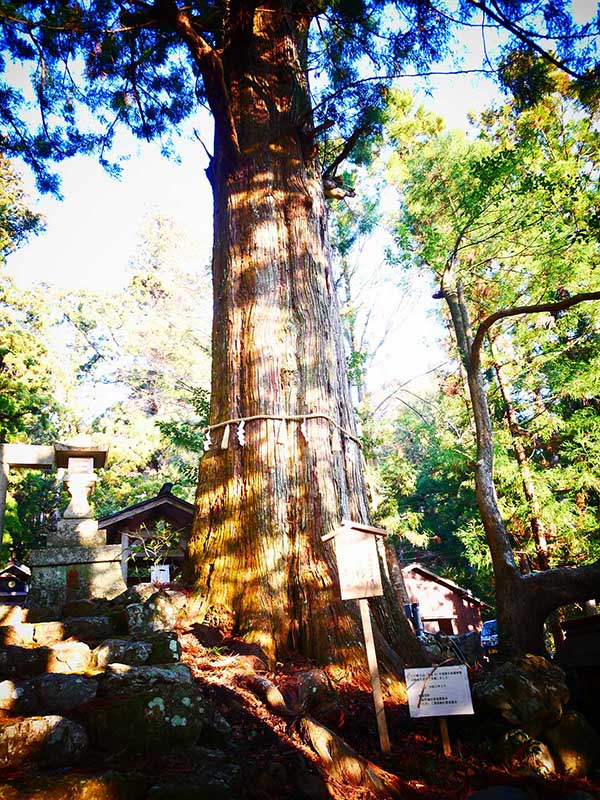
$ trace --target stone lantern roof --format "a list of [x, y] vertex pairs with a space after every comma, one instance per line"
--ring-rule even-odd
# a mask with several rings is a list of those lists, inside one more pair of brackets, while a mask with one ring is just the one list
[[93, 465], [95, 469], [103, 467], [105, 463], [109, 447], [106, 443], [101, 443], [96, 441], [86, 434], [79, 434], [67, 442], [56, 442], [54, 445], [56, 467], [68, 468], [69, 459], [76, 458], [93, 459]]

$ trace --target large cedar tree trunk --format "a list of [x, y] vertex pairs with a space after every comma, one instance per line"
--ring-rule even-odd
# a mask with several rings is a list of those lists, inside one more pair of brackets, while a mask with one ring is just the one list
[[[346, 369], [341, 326], [328, 250], [325, 201], [314, 141], [304, 59], [308, 22], [293, 15], [291, 3], [268, 3], [239, 15], [222, 52], [222, 88], [216, 83], [211, 104], [216, 124], [215, 153], [210, 172], [214, 196], [214, 303], [211, 426], [229, 419], [263, 415], [325, 414], [356, 436]], [[200, 616], [226, 614], [233, 622], [235, 631], [258, 644], [271, 659], [281, 658], [291, 648], [320, 663], [335, 662], [363, 669], [354, 604], [339, 602], [333, 545], [320, 540], [346, 517], [366, 521], [368, 517], [360, 448], [355, 440], [339, 432], [324, 417], [305, 422], [306, 438], [301, 434], [299, 421], [257, 420], [245, 424], [245, 445], [240, 447], [232, 427], [228, 447], [220, 447], [224, 428], [212, 432], [212, 444], [201, 461], [194, 523], [187, 555], [187, 575], [193, 584]], [[407, 647], [415, 648], [393, 603], [377, 601], [380, 631], [385, 624], [387, 641], [397, 645], [403, 631]], [[393, 663], [395, 656], [380, 634], [380, 644]], [[197, 58], [208, 82], [212, 66]], [[418, 648], [404, 657], [415, 662]]]

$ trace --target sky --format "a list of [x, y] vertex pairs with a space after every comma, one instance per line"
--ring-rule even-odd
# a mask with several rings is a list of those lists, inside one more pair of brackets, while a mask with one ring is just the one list
[[[212, 243], [212, 203], [209, 184], [204, 173], [207, 162], [206, 152], [193, 133], [198, 132], [209, 151], [212, 143], [211, 123], [206, 113], [187, 126], [177, 144], [179, 163], [167, 160], [155, 144], [141, 143], [125, 134], [119, 139], [119, 149], [129, 153], [120, 180], [110, 177], [93, 157], [76, 157], [60, 165], [63, 200], [37, 195], [31, 175], [23, 172], [33, 205], [46, 219], [46, 230], [8, 258], [6, 268], [20, 286], [26, 287], [43, 282], [62, 288], [83, 288], [111, 291], [126, 285], [129, 261], [135, 253], [137, 239], [147, 216], [159, 214], [171, 217], [186, 229], [199, 249], [202, 269], [209, 262]], [[371, 314], [371, 342], [377, 342], [391, 321], [393, 330], [373, 360], [369, 378], [372, 387], [386, 391], [392, 374], [395, 381], [405, 381], [427, 372], [446, 358], [439, 347], [441, 328], [435, 317], [432, 287], [423, 281], [413, 283], [407, 297], [405, 290], [396, 288], [391, 280], [383, 285], [374, 284], [365, 292], [364, 315], [374, 303], [379, 308], [376, 315]], [[489, 80], [468, 75], [434, 77], [430, 93], [420, 91], [419, 98], [446, 119], [447, 127], [467, 128], [467, 113], [483, 108], [498, 96], [496, 86]], [[460, 40], [467, 68], [481, 63], [481, 44], [478, 31], [473, 29]], [[384, 237], [379, 233], [365, 248], [361, 256], [368, 271], [383, 258]], [[597, 4], [589, 0], [575, 0], [580, 16], [589, 15]], [[414, 82], [408, 79], [399, 82], [401, 88], [416, 89]]]
[[[188, 231], [200, 254], [200, 268], [209, 263], [212, 244], [212, 201], [209, 183], [204, 173], [207, 163], [206, 153], [190, 129], [200, 131], [205, 144], [210, 149], [212, 138], [210, 119], [206, 116], [198, 120], [178, 142], [179, 163], [165, 159], [156, 144], [141, 143], [130, 136], [121, 138], [120, 147], [131, 150], [119, 180], [109, 176], [94, 158], [78, 156], [60, 165], [63, 200], [36, 194], [33, 177], [23, 170], [33, 207], [42, 213], [46, 222], [46, 229], [7, 259], [7, 268], [19, 286], [28, 287], [42, 282], [65, 289], [118, 290], [127, 283], [129, 263], [135, 253], [137, 240], [146, 218], [158, 214], [169, 216]], [[362, 292], [363, 318], [376, 305], [378, 314], [370, 313], [368, 339], [378, 343], [389, 326], [386, 341], [370, 363], [368, 382], [373, 391], [386, 392], [391, 379], [405, 381], [425, 373], [445, 359], [439, 348], [441, 329], [436, 321], [431, 286], [421, 281], [413, 284], [409, 295], [389, 280], [372, 283]], [[480, 106], [483, 98], [490, 99], [493, 89], [485, 83], [477, 84], [468, 76], [437, 78], [438, 91], [432, 96], [420, 96], [446, 118], [450, 126], [465, 127], [468, 112]], [[384, 237], [380, 232], [366, 246], [360, 257], [368, 267], [383, 260]], [[413, 388], [423, 384], [420, 379]]]
[[[207, 114], [202, 116], [187, 127], [177, 142], [178, 163], [163, 157], [158, 144], [141, 142], [124, 133], [120, 141], [120, 149], [129, 152], [120, 179], [112, 178], [93, 157], [77, 156], [58, 165], [63, 200], [36, 193], [33, 178], [25, 167], [22, 172], [33, 208], [42, 213], [46, 221], [46, 230], [9, 257], [7, 269], [21, 287], [43, 282], [65, 288], [116, 289], [126, 282], [127, 266], [145, 217], [151, 214], [164, 214], [175, 219], [195, 237], [208, 263], [212, 241], [212, 201], [209, 183], [204, 173], [208, 160], [203, 147], [194, 136], [193, 130], [200, 131], [204, 142], [210, 150], [212, 139], [211, 124]], [[465, 127], [467, 114], [493, 96], [491, 84], [485, 81], [477, 82], [470, 76], [448, 76], [435, 79], [438, 87], [433, 96], [422, 93], [420, 97], [446, 119], [449, 127]]]

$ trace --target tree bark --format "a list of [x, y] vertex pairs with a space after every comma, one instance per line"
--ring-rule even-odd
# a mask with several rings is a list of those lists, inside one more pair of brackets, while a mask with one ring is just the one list
[[[364, 671], [355, 603], [340, 602], [333, 544], [320, 541], [345, 517], [363, 521], [369, 520], [362, 465], [347, 377], [342, 330], [328, 250], [326, 208], [315, 145], [310, 136], [311, 117], [304, 57], [309, 21], [295, 15], [293, 3], [265, 3], [258, 8], [232, 3], [221, 61], [228, 114], [235, 128], [235, 140], [222, 141], [227, 124], [216, 125], [215, 154], [210, 170], [214, 199], [213, 291], [214, 299], [211, 426], [229, 419], [265, 415], [282, 418], [247, 421], [243, 448], [231, 430], [227, 447], [222, 446], [223, 427], [212, 431], [212, 444], [201, 462], [194, 523], [187, 553], [186, 575], [194, 587], [199, 617], [212, 611], [230, 617], [237, 633], [258, 644], [270, 660], [282, 658], [291, 648], [319, 663], [333, 662]], [[383, 600], [374, 605], [389, 644], [398, 645], [403, 629], [398, 610]], [[284, 418], [311, 414], [326, 415], [302, 423]], [[218, 115], [220, 100], [212, 110]]]

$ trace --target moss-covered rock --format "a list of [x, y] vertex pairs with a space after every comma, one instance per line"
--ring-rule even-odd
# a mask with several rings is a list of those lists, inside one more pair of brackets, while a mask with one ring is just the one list
[[109, 664], [142, 665], [148, 661], [153, 650], [152, 644], [140, 641], [135, 641], [127, 639], [107, 639], [99, 644], [92, 653], [93, 665], [98, 669], [105, 669]]
[[41, 674], [46, 671], [51, 652], [49, 648], [45, 647], [25, 647], [13, 645], [7, 645], [0, 648], [0, 679], [8, 678], [9, 679], [15, 678], [19, 679]]
[[91, 648], [83, 642], [75, 641], [63, 641], [49, 647], [49, 654], [45, 672], [60, 673], [85, 673], [91, 665], [92, 659]]
[[72, 709], [90, 701], [96, 697], [98, 683], [95, 678], [77, 674], [47, 673], [20, 684], [21, 694], [12, 713], [13, 717], [17, 713], [24, 715], [41, 715], [64, 714]]
[[563, 716], [559, 724], [544, 732], [544, 738], [547, 742], [553, 755], [559, 772], [573, 776], [582, 777], [588, 775], [594, 766], [600, 764], [600, 737], [583, 716], [574, 710], [569, 710]]
[[99, 691], [102, 696], [109, 697], [117, 695], [130, 694], [150, 689], [156, 686], [169, 685], [192, 685], [193, 677], [189, 666], [183, 664], [149, 665], [133, 666], [115, 663], [107, 666], [105, 673], [101, 676]]
[[500, 749], [505, 761], [514, 772], [524, 774], [532, 774], [547, 777], [555, 773], [555, 764], [547, 745], [540, 741], [529, 737], [523, 730], [513, 729], [505, 734], [501, 741]]
[[195, 743], [200, 735], [206, 717], [205, 702], [193, 685], [159, 684], [152, 689], [134, 694], [113, 696], [101, 702], [92, 703], [81, 709], [81, 718], [95, 747], [113, 752], [140, 753], [155, 753]]
[[547, 728], [557, 725], [562, 716], [564, 704], [570, 699], [564, 672], [542, 657], [532, 655], [528, 655], [518, 660], [504, 663], [494, 670], [483, 680], [473, 686], [473, 696], [479, 708], [496, 714], [506, 723], [522, 730], [532, 737], [536, 737]]
[[95, 644], [104, 640], [114, 635], [114, 628], [110, 618], [106, 615], [100, 616], [81, 616], [63, 619], [63, 623], [67, 637], [73, 637], [88, 644]]
[[151, 653], [147, 663], [151, 664], [165, 664], [179, 662], [181, 655], [181, 647], [177, 634], [171, 631], [161, 631], [145, 637], [145, 641], [151, 645]]

